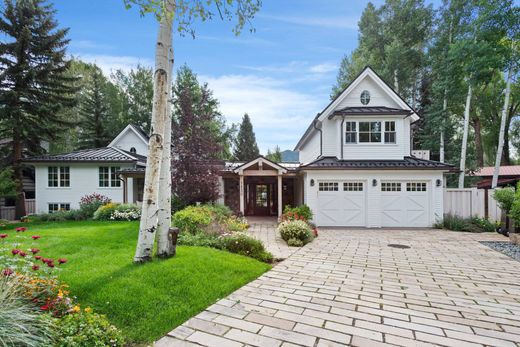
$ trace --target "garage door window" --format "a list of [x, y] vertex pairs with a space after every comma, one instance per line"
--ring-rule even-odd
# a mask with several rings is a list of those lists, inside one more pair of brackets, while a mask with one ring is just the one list
[[410, 182], [406, 183], [406, 190], [410, 192], [421, 191], [423, 192], [427, 190], [425, 182]]
[[343, 190], [346, 191], [363, 191], [363, 183], [361, 182], [344, 182], [343, 185]]
[[338, 191], [338, 186], [339, 186], [337, 182], [320, 182], [319, 185], [319, 191]]
[[390, 192], [401, 191], [401, 183], [397, 182], [382, 182], [381, 185], [381, 191], [386, 192]]

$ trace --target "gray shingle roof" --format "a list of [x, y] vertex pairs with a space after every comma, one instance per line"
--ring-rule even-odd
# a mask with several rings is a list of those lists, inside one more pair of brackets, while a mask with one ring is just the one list
[[147, 157], [134, 154], [111, 147], [104, 147], [101, 148], [81, 150], [68, 153], [52, 155], [44, 155], [27, 158], [23, 161], [28, 162], [135, 162]]
[[402, 160], [340, 160], [335, 157], [323, 157], [301, 167], [301, 169], [332, 169], [355, 170], [378, 169], [401, 170], [412, 169], [429, 170], [453, 170], [454, 166], [449, 164], [428, 160], [421, 159], [413, 157], [406, 157]]
[[346, 107], [342, 109], [334, 111], [329, 117], [329, 119], [335, 116], [342, 116], [365, 115], [409, 115], [413, 113], [413, 111], [397, 108], [393, 108], [382, 106], [367, 106], [365, 107]]

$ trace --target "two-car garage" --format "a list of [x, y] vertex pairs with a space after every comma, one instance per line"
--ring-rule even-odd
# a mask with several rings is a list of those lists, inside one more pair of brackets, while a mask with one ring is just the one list
[[431, 213], [432, 197], [431, 180], [396, 180], [360, 179], [356, 180], [348, 179], [343, 180], [321, 179], [317, 180], [316, 199], [313, 205], [316, 216], [316, 223], [320, 226], [334, 227], [338, 226], [359, 227], [427, 227], [432, 225]]

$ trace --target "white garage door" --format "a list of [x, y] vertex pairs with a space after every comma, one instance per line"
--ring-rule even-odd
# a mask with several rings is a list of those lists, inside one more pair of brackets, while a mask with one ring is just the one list
[[387, 182], [381, 181], [381, 223], [382, 227], [427, 227], [430, 225], [429, 218], [429, 209], [430, 193], [426, 182], [411, 181], [405, 182]]
[[366, 189], [365, 182], [361, 181], [323, 181], [319, 182], [318, 193], [317, 206], [319, 206], [317, 213], [317, 224], [320, 226], [366, 226]]

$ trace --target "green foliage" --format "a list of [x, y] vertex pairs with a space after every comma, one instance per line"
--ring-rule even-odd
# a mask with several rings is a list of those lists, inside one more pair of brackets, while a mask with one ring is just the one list
[[302, 240], [295, 238], [291, 238], [287, 240], [287, 242], [288, 246], [293, 247], [300, 247], [304, 246], [304, 242]]
[[515, 224], [516, 225], [520, 225], [520, 190], [517, 189], [515, 193], [514, 200], [509, 211], [509, 217], [510, 217], [514, 220]]
[[463, 218], [453, 215], [445, 215], [443, 221], [435, 224], [435, 228], [443, 228], [454, 231], [479, 232], [492, 232], [496, 230], [496, 225], [486, 219], [481, 218], [477, 217], [467, 218]]
[[103, 195], [96, 193], [92, 193], [94, 194], [89, 194], [82, 197], [79, 204], [81, 213], [87, 218], [92, 218], [96, 210], [101, 206], [106, 204], [110, 202], [109, 198]]
[[313, 214], [312, 211], [308, 205], [304, 204], [301, 205], [296, 207], [291, 207], [290, 205], [286, 205], [284, 209], [284, 214], [286, 218], [286, 220], [290, 220], [299, 219], [299, 217], [303, 217], [305, 221], [309, 221], [313, 218]]
[[512, 210], [511, 209], [515, 200], [515, 189], [512, 187], [505, 187], [507, 188], [500, 189], [496, 189], [493, 195], [493, 197], [497, 202], [501, 210], [502, 210], [506, 213], [507, 213]]
[[268, 159], [276, 163], [282, 162], [282, 154], [279, 146], [276, 146], [274, 150], [271, 153], [271, 150], [269, 148], [266, 157]]
[[286, 241], [290, 239], [297, 239], [301, 241], [305, 244], [313, 240], [313, 236], [312, 231], [309, 225], [305, 221], [299, 220], [292, 221], [285, 221], [281, 223], [278, 227], [278, 231], [280, 232], [282, 238]]
[[484, 218], [476, 217], [477, 216], [470, 218], [470, 223], [485, 232], [493, 232], [497, 229], [497, 225]]
[[235, 142], [234, 156], [235, 160], [242, 161], [248, 161], [252, 160], [256, 158], [260, 155], [255, 135], [251, 121], [249, 116], [246, 112], [243, 117]]
[[224, 248], [229, 252], [251, 257], [258, 260], [269, 263], [272, 262], [273, 258], [272, 254], [266, 251], [261, 241], [258, 240], [243, 234], [238, 233], [234, 235], [223, 238]]
[[22, 295], [22, 287], [17, 277], [13, 276], [5, 276], [0, 273], [0, 346], [24, 346], [33, 347], [47, 345], [50, 341], [51, 327], [50, 320], [42, 318], [40, 313], [36, 307]]
[[1, 171], [0, 172], [0, 197], [16, 196], [16, 185], [12, 178], [13, 176], [13, 170], [10, 168], [6, 168]]
[[232, 232], [241, 232], [247, 230], [249, 226], [248, 222], [246, 218], [242, 217], [231, 216], [226, 219], [225, 222], [228, 230]]
[[172, 223], [179, 229], [181, 233], [188, 233], [195, 234], [203, 231], [203, 229], [209, 225], [212, 221], [212, 215], [210, 210], [206, 208], [197, 206], [189, 206], [173, 214]]
[[193, 246], [208, 247], [218, 249], [224, 249], [223, 239], [215, 234], [211, 234], [200, 232], [193, 234], [191, 233], [181, 232], [178, 237], [178, 245]]
[[55, 340], [54, 346], [59, 347], [101, 347], [108, 346], [115, 347], [124, 346], [124, 338], [121, 332], [115, 326], [111, 325], [105, 316], [89, 312], [80, 311], [80, 312], [68, 315], [56, 320], [53, 339]]
[[110, 220], [110, 218], [114, 212], [115, 211], [116, 211], [119, 205], [120, 204], [112, 203], [113, 202], [106, 204], [99, 207], [95, 212], [93, 216], [94, 221], [95, 220]]
[[57, 221], [76, 221], [83, 220], [89, 218], [83, 211], [79, 210], [71, 210], [67, 211], [59, 211], [51, 213], [42, 214], [30, 216], [29, 220], [36, 221], [46, 222]]

